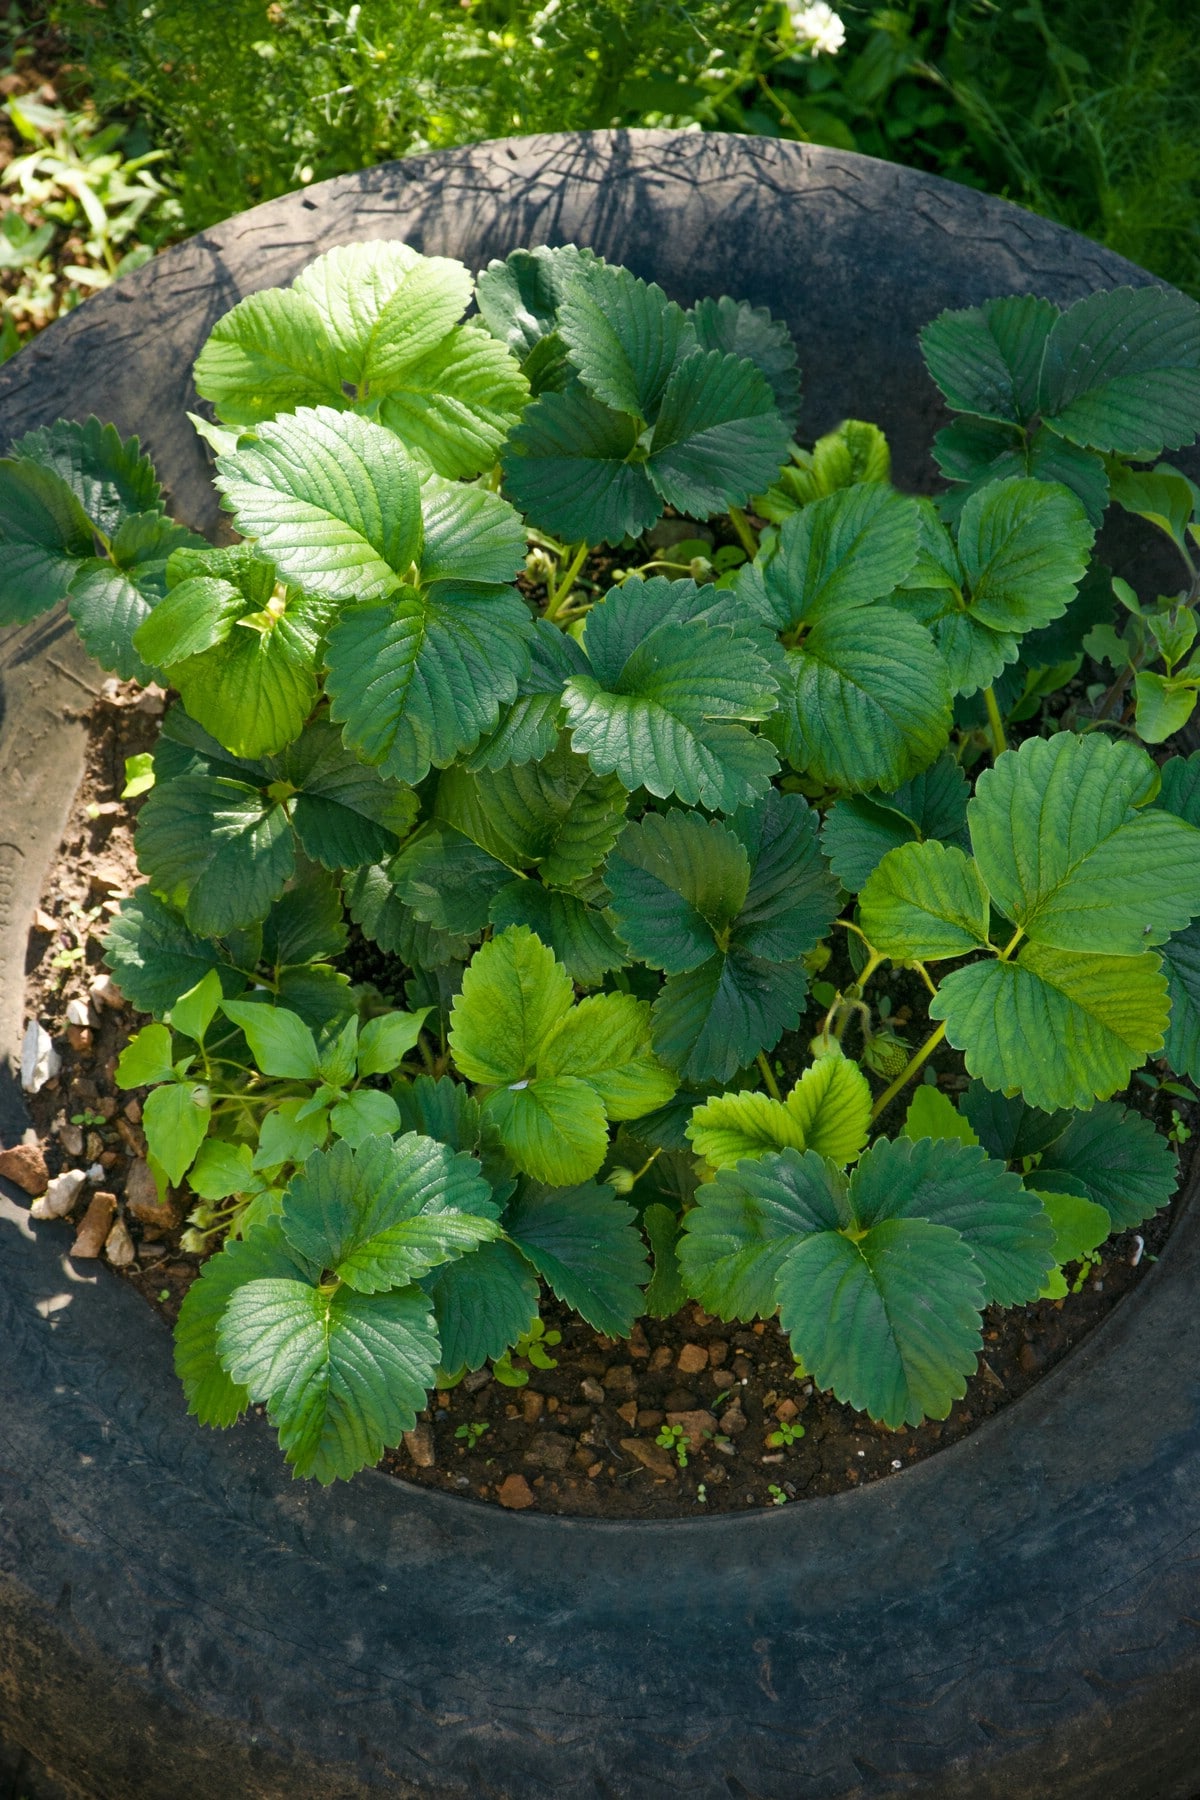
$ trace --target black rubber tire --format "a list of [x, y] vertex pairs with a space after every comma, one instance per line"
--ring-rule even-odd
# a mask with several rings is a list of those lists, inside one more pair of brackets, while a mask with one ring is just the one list
[[[1185, 1800], [1200, 1787], [1200, 1227], [1186, 1208], [1160, 1264], [1097, 1333], [1027, 1397], [952, 1449], [896, 1478], [838, 1498], [697, 1522], [610, 1524], [513, 1515], [369, 1474], [329, 1492], [289, 1480], [263, 1422], [204, 1433], [186, 1418], [162, 1324], [121, 1281], [65, 1262], [66, 1233], [6, 1203], [0, 1231], [0, 1732], [9, 1738], [13, 1793], [187, 1800], [405, 1795], [513, 1800], [690, 1795], [712, 1800], [835, 1800], [912, 1793], [938, 1800]], [[476, 265], [520, 242], [580, 240], [656, 279], [681, 300], [723, 290], [773, 306], [796, 330], [806, 377], [805, 435], [850, 414], [878, 419], [892, 437], [900, 480], [919, 486], [938, 407], [917, 355], [916, 330], [941, 307], [1024, 290], [1066, 302], [1093, 288], [1151, 279], [1071, 233], [969, 190], [851, 155], [754, 139], [636, 132], [491, 144], [378, 169], [266, 205], [176, 249], [50, 330], [0, 374], [6, 432], [92, 410], [145, 437], [186, 519], [212, 524], [204, 462], [183, 419], [191, 361], [213, 320], [245, 291], [287, 279], [322, 248], [369, 235], [401, 237]], [[54, 624], [16, 635], [2, 658], [0, 959], [5, 977], [2, 1050], [15, 1048], [26, 925], [79, 771], [79, 728], [60, 716], [93, 676]]]

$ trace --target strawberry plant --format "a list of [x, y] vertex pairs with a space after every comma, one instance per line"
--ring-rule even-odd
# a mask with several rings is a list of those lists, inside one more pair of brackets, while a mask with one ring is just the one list
[[[657, 287], [578, 248], [520, 250], [480, 274], [392, 243], [343, 246], [219, 320], [195, 367], [217, 486], [237, 540], [214, 550], [171, 521], [140, 447], [94, 420], [29, 433], [0, 464], [0, 611], [20, 624], [65, 598], [86, 647], [107, 669], [175, 691], [152, 759], [137, 768], [139, 887], [111, 924], [107, 963], [134, 1008], [154, 1016], [123, 1052], [117, 1079], [139, 1092], [155, 1178], [191, 1193], [186, 1247], [207, 1255], [178, 1319], [177, 1364], [193, 1412], [211, 1426], [264, 1406], [297, 1473], [347, 1477], [409, 1431], [429, 1391], [489, 1362], [514, 1385], [513, 1354], [545, 1366], [542, 1287], [611, 1337], [695, 1299], [722, 1319], [778, 1318], [808, 1379], [891, 1426], [945, 1417], [977, 1364], [984, 1309], [1065, 1294], [1105, 1240], [1165, 1207], [1175, 1186], [1174, 1144], [1123, 1096], [1149, 1059], [1151, 1092], [1200, 1081], [1200, 758], [1169, 753], [1196, 702], [1197, 492], [1163, 457], [1200, 430], [1200, 308], [1157, 288], [1090, 295], [1065, 311], [1022, 297], [941, 316], [922, 337], [930, 372], [956, 416], [934, 444], [948, 487], [931, 500], [897, 490], [883, 434], [858, 419], [801, 448], [797, 352], [779, 320], [727, 296], [680, 308]], [[1141, 596], [1097, 561], [1093, 540], [1110, 502], [1174, 547], [1178, 591]]]

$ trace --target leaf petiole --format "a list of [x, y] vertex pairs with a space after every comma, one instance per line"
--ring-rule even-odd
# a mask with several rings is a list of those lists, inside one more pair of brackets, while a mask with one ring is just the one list
[[946, 1035], [946, 1026], [944, 1022], [938, 1026], [921, 1047], [917, 1050], [901, 1072], [879, 1097], [872, 1108], [871, 1121], [877, 1120], [889, 1104], [918, 1072]]
[[559, 622], [562, 614], [564, 603], [568, 598], [576, 578], [583, 566], [588, 554], [589, 546], [585, 540], [579, 544], [562, 580], [549, 599], [544, 616], [548, 621]]

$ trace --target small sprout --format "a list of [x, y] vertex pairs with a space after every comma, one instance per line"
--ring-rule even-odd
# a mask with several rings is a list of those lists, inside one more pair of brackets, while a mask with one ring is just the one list
[[154, 759], [152, 753], [139, 753], [125, 758], [125, 783], [120, 796], [123, 800], [134, 798], [150, 790], [155, 784]]
[[163, 1288], [158, 1291], [157, 1299], [160, 1304], [166, 1303], [171, 1298], [171, 1292], [170, 1288]]
[[686, 1429], [680, 1424], [663, 1424], [654, 1441], [659, 1447], [674, 1451], [678, 1467], [682, 1470], [688, 1466], [688, 1443]]
[[463, 1424], [456, 1428], [454, 1435], [456, 1439], [463, 1441], [467, 1450], [472, 1450], [476, 1448], [481, 1438], [491, 1428], [487, 1421], [472, 1421]]
[[774, 1505], [779, 1506], [787, 1504], [788, 1496], [782, 1487], [773, 1483], [768, 1485], [768, 1492]]
[[707, 1489], [704, 1481], [697, 1484], [696, 1495], [696, 1501], [701, 1504], [706, 1504], [707, 1500]]
[[780, 1421], [777, 1428], [766, 1437], [766, 1444], [773, 1448], [785, 1447], [789, 1448], [797, 1441], [805, 1436], [805, 1427], [795, 1421]]

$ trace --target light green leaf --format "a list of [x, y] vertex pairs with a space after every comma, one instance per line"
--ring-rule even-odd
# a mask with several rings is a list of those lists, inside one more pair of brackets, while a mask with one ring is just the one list
[[713, 1097], [694, 1109], [686, 1131], [693, 1148], [713, 1169], [732, 1167], [741, 1160], [790, 1147], [800, 1151], [807, 1147], [804, 1129], [791, 1108], [763, 1093], [748, 1090]]
[[975, 863], [958, 848], [931, 841], [903, 845], [887, 853], [863, 886], [860, 896], [861, 927], [874, 948], [897, 960], [936, 960], [968, 954], [988, 943], [989, 901]]
[[674, 1094], [678, 1081], [657, 1060], [651, 1050], [650, 1005], [625, 993], [591, 996], [573, 1007], [546, 1039], [538, 1055], [538, 1076], [577, 1077], [586, 1081], [600, 1099], [610, 1120], [634, 1119], [665, 1104]]
[[1045, 626], [1065, 612], [1087, 568], [1094, 533], [1080, 500], [1065, 487], [1043, 480], [1015, 479], [991, 483], [971, 495], [963, 507], [958, 529], [958, 551], [970, 596], [969, 609], [978, 621], [995, 631], [1021, 634]]
[[1125, 956], [1160, 942], [1200, 912], [1200, 838], [1192, 827], [1158, 810], [1136, 812], [1155, 792], [1159, 776], [1150, 756], [1136, 746], [1102, 737], [1061, 733], [1050, 739], [1030, 739], [982, 774], [967, 814], [978, 868], [998, 910], [1039, 944], [1066, 951]]
[[[811, 452], [791, 445], [791, 459], [770, 489], [755, 499], [754, 508], [763, 517], [780, 524], [798, 510], [842, 488], [866, 482], [888, 483], [891, 476], [891, 453], [886, 437], [875, 424], [859, 420], [844, 420], [839, 427], [817, 439]], [[776, 399], [784, 418], [791, 422], [788, 408], [781, 404], [777, 386]]]
[[1195, 301], [1170, 289], [1125, 287], [1085, 296], [1056, 321], [1047, 340], [1039, 384], [1038, 404], [1048, 424], [1070, 441], [1104, 451], [1147, 455], [1193, 442], [1200, 409], [1200, 310]]
[[802, 1075], [787, 1098], [786, 1106], [801, 1127], [807, 1147], [842, 1167], [857, 1160], [866, 1145], [870, 1125], [872, 1100], [869, 1084], [858, 1065], [843, 1056], [832, 1054], [819, 1057]]
[[914, 1090], [901, 1131], [902, 1135], [911, 1140], [926, 1138], [937, 1140], [955, 1140], [967, 1145], [978, 1145], [980, 1141], [968, 1120], [940, 1090], [930, 1084], [921, 1084]]
[[1145, 953], [1134, 956], [1075, 955], [1032, 942], [1011, 962], [989, 961], [962, 968], [943, 979], [930, 1006], [930, 1017], [946, 1021], [948, 1041], [964, 1053], [968, 1070], [990, 1087], [1009, 1093], [1022, 1092], [1031, 1105], [1050, 1111], [1062, 1107], [1085, 1108], [1120, 1089], [1146, 1056], [1161, 1049], [1167, 1024], [1167, 993], [1159, 958]]
[[526, 1182], [504, 1217], [508, 1235], [564, 1304], [570, 1306], [597, 1330], [615, 1337], [626, 1337], [642, 1308], [642, 1287], [647, 1275], [645, 1245], [636, 1227], [634, 1211], [607, 1188], [591, 1182], [556, 1192]]
[[151, 1156], [161, 1167], [172, 1184], [179, 1184], [191, 1164], [206, 1134], [212, 1111], [209, 1090], [205, 1085], [182, 1079], [153, 1089], [144, 1102], [142, 1120]]
[[[329, 1136], [329, 1115], [327, 1109], [309, 1110], [309, 1102], [302, 1099], [283, 1100], [264, 1115], [260, 1129], [259, 1145], [253, 1157], [254, 1169], [272, 1169], [287, 1163], [303, 1163], [313, 1151], [323, 1148]], [[303, 1109], [306, 1117], [298, 1117]]]
[[209, 970], [198, 983], [178, 998], [170, 1010], [168, 1021], [173, 1029], [198, 1042], [202, 1040], [222, 1001], [223, 991], [221, 981], [215, 970]]
[[453, 329], [471, 300], [471, 276], [462, 263], [443, 257], [425, 257], [403, 242], [374, 240], [338, 246], [307, 265], [294, 280], [290, 291], [311, 301], [336, 358], [339, 376], [372, 397], [389, 390], [411, 363], [435, 347]]
[[1154, 744], [1163, 742], [1185, 726], [1194, 711], [1200, 686], [1200, 679], [1173, 679], [1148, 671], [1138, 671], [1135, 677], [1136, 715], [1136, 731], [1142, 742]]
[[390, 1095], [371, 1089], [361, 1089], [330, 1107], [329, 1121], [334, 1134], [355, 1149], [360, 1148], [367, 1138], [379, 1135], [389, 1135], [399, 1130], [401, 1120], [398, 1107]]
[[557, 1187], [585, 1181], [599, 1170], [608, 1146], [608, 1127], [605, 1107], [596, 1090], [586, 1081], [572, 1076], [548, 1077], [524, 1080], [494, 1090], [484, 1103], [484, 1114], [495, 1127], [514, 1166], [538, 1180]]
[[1146, 519], [1171, 538], [1181, 550], [1190, 551], [1187, 528], [1192, 518], [1196, 502], [1195, 492], [1188, 478], [1165, 463], [1152, 471], [1132, 469], [1115, 463], [1110, 476], [1112, 499], [1126, 511]]
[[389, 378], [389, 389], [379, 405], [379, 419], [415, 456], [445, 478], [475, 477], [491, 467], [529, 397], [528, 383], [507, 350], [472, 321], [455, 328], [440, 345]]
[[320, 1072], [320, 1060], [316, 1042], [312, 1033], [298, 1016], [287, 1009], [249, 1000], [224, 1001], [224, 1012], [244, 1033], [257, 1066], [266, 1075], [317, 1080]]
[[295, 289], [267, 289], [248, 296], [216, 323], [193, 368], [197, 393], [215, 403], [220, 418], [229, 425], [253, 426], [285, 410], [328, 402], [341, 392], [337, 362], [316, 307]]
[[364, 1077], [390, 1073], [398, 1067], [410, 1050], [415, 1047], [430, 1009], [426, 1007], [413, 1012], [391, 1011], [371, 1019], [363, 1024], [359, 1032], [357, 1062], [359, 1076]]
[[1053, 1252], [1055, 1263], [1058, 1267], [1086, 1258], [1106, 1240], [1112, 1231], [1112, 1223], [1108, 1213], [1103, 1207], [1074, 1193], [1055, 1193], [1038, 1188], [1037, 1194], [1043, 1205], [1055, 1233]]
[[498, 934], [476, 954], [464, 975], [462, 989], [452, 1008], [449, 1042], [457, 1069], [468, 1080], [498, 1087], [530, 1076], [542, 1046], [570, 1009], [573, 998], [570, 978], [548, 949], [529, 930], [517, 927]]
[[373, 1464], [414, 1425], [439, 1363], [440, 1351], [429, 1300], [416, 1288], [369, 1296], [342, 1285], [331, 1293], [294, 1279], [251, 1280], [233, 1291], [217, 1331], [218, 1351], [233, 1381], [247, 1389], [251, 1399], [266, 1404], [287, 1459], [299, 1475], [311, 1475], [325, 1484]]
[[207, 1138], [200, 1148], [188, 1176], [189, 1187], [201, 1198], [213, 1201], [260, 1191], [264, 1183], [253, 1169], [251, 1146], [244, 1143], [235, 1144], [216, 1138]]
[[240, 534], [255, 540], [284, 577], [310, 592], [361, 603], [393, 594], [421, 552], [422, 524], [418, 470], [387, 430], [366, 420], [322, 406], [302, 409], [263, 425], [233, 453], [218, 458], [216, 481]]
[[131, 1088], [174, 1079], [171, 1032], [163, 1024], [152, 1024], [142, 1029], [130, 1040], [118, 1060], [116, 1072], [117, 1084], [123, 1088]]

